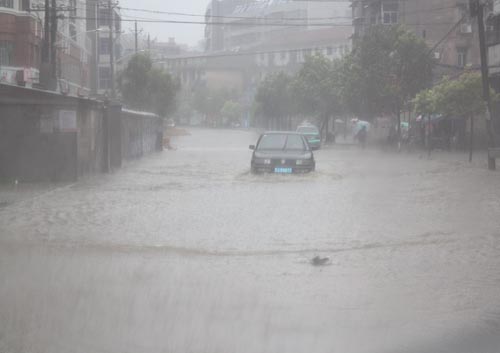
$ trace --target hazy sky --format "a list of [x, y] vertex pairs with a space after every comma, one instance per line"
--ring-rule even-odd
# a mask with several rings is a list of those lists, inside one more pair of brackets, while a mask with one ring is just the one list
[[[195, 46], [203, 37], [204, 29], [204, 25], [180, 24], [174, 24], [162, 23], [158, 24], [144, 23], [139, 23], [138, 27], [143, 29], [143, 33], [151, 33], [151, 39], [157, 38], [162, 41], [167, 41], [169, 37], [174, 37], [178, 43], [183, 43]], [[176, 12], [200, 14], [204, 14], [207, 5], [210, 0], [120, 0], [120, 6], [124, 8], [145, 9], [159, 11]], [[123, 10], [122, 13], [123, 19], [128, 19], [138, 17], [144, 18], [181, 21], [185, 20], [190, 21], [203, 21], [203, 17], [188, 17], [184, 16], [160, 14]], [[132, 22], [124, 22], [123, 27], [126, 32], [130, 32], [134, 26]]]

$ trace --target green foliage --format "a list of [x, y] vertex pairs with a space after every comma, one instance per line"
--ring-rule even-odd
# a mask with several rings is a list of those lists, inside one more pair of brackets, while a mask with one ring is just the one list
[[340, 63], [331, 61], [323, 56], [317, 55], [308, 58], [301, 69], [293, 80], [292, 87], [292, 92], [297, 111], [302, 114], [315, 115], [320, 116], [324, 119], [342, 111], [342, 104], [340, 80]]
[[416, 111], [421, 114], [441, 114], [445, 116], [450, 116], [466, 118], [476, 115], [484, 113], [487, 108], [482, 96], [482, 85], [481, 74], [469, 72], [461, 75], [458, 79], [454, 80], [445, 79], [439, 84], [430, 89], [420, 92], [416, 97], [414, 101]]
[[423, 40], [401, 26], [375, 26], [357, 42], [352, 52], [341, 59], [333, 62], [322, 56], [313, 56], [308, 58], [301, 69], [294, 77], [281, 73], [268, 75], [260, 85], [255, 99], [258, 113], [269, 119], [280, 119], [291, 114], [301, 114], [320, 117], [325, 122], [332, 116], [348, 112], [360, 117], [367, 119], [384, 114], [398, 114], [401, 110], [408, 107], [417, 93], [431, 84], [434, 61], [429, 55], [429, 50]]
[[214, 117], [220, 113], [223, 107], [225, 102], [232, 98], [229, 92], [225, 90], [220, 90], [210, 89], [205, 86], [201, 86], [195, 89], [193, 97], [193, 105], [195, 109], [200, 113], [206, 115], [210, 118]]
[[120, 75], [118, 81], [118, 85], [126, 105], [132, 108], [142, 110], [148, 108], [149, 80], [149, 73], [152, 68], [152, 62], [148, 55], [138, 54], [132, 57], [124, 71]]
[[429, 86], [432, 79], [432, 73], [433, 61], [430, 57], [425, 42], [410, 31], [398, 26], [374, 26], [368, 33], [357, 42], [351, 54], [345, 57], [340, 65], [341, 70], [340, 77], [342, 81], [342, 97], [345, 105], [356, 115], [368, 118], [385, 113], [397, 113], [406, 106], [419, 91]]
[[176, 95], [179, 89], [179, 84], [167, 73], [158, 69], [152, 69], [149, 73], [149, 99], [152, 106], [156, 113], [161, 116], [165, 116], [169, 113], [173, 112], [176, 107]]
[[290, 88], [291, 88], [292, 78], [288, 75], [282, 72], [268, 75], [260, 85], [256, 95], [256, 101], [258, 104], [258, 111], [262, 114], [266, 115], [269, 117], [282, 118], [288, 115], [292, 110], [292, 100]]
[[153, 67], [151, 59], [148, 55], [141, 54], [137, 54], [132, 57], [124, 71], [121, 74], [118, 81], [119, 87], [126, 106], [135, 109], [148, 111], [152, 111], [161, 116], [165, 116], [175, 109], [175, 101], [176, 95], [180, 88], [180, 84], [167, 73], [159, 69]]
[[233, 121], [237, 121], [241, 118], [243, 111], [242, 107], [241, 107], [240, 103], [237, 102], [233, 100], [229, 100], [224, 103], [224, 104], [220, 112], [223, 118], [228, 122]]

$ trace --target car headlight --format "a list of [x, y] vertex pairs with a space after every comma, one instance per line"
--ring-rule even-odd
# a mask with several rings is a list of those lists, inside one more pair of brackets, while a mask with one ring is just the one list
[[300, 160], [296, 160], [296, 165], [305, 165], [309, 164], [309, 160], [299, 159]]

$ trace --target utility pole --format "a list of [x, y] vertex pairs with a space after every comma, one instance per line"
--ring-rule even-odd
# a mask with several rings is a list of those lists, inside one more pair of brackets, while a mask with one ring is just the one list
[[50, 43], [49, 45], [50, 39], [50, 29], [49, 31], [50, 25], [50, 0], [45, 0], [44, 19], [44, 40], [42, 50], [42, 62], [44, 63], [48, 63], [49, 61], [50, 56], [49, 49]]
[[51, 0], [51, 7], [50, 11], [51, 15], [50, 17], [51, 21], [50, 32], [50, 49], [51, 75], [51, 79], [57, 79], [57, 49], [56, 45], [57, 39], [58, 24], [57, 7], [56, 0]]
[[[483, 98], [487, 106], [486, 115], [486, 119], [488, 138], [488, 148], [495, 148], [495, 139], [493, 131], [491, 111], [491, 99], [490, 94], [489, 73], [487, 55], [486, 41], [485, 36], [484, 15], [485, 3], [481, 0], [469, 0], [469, 4], [471, 17], [477, 17], [480, 50], [481, 70], [483, 89]], [[496, 169], [496, 163], [495, 159], [488, 156], [488, 167], [491, 171]]]
[[108, 8], [109, 12], [108, 16], [109, 24], [109, 34], [110, 56], [110, 70], [111, 98], [115, 98], [116, 96], [115, 88], [114, 67], [114, 42], [113, 33], [114, 29], [113, 20], [114, 16], [113, 15], [113, 11], [112, 0], [108, 0]]
[[150, 54], [151, 46], [150, 35], [148, 32], [148, 39], [147, 43], [148, 49], [148, 54]]
[[138, 32], [137, 21], [135, 21], [135, 52], [137, 55], [138, 51]]

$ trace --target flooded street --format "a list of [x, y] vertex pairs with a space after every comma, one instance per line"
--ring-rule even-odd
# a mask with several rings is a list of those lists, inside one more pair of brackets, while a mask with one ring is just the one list
[[[74, 353], [267, 352], [412, 352], [422, 345], [463, 335], [500, 330], [500, 174], [487, 171], [477, 156], [478, 164], [468, 165], [465, 155], [441, 155], [431, 158], [338, 146], [316, 152], [317, 172], [301, 176], [251, 175], [249, 169], [251, 153], [247, 146], [256, 142], [257, 134], [251, 131], [193, 129], [190, 136], [174, 138], [175, 151], [167, 151], [131, 163], [113, 174], [94, 177], [0, 206], [0, 352]], [[330, 257], [332, 263], [319, 267], [311, 266], [310, 259], [317, 255]]]

